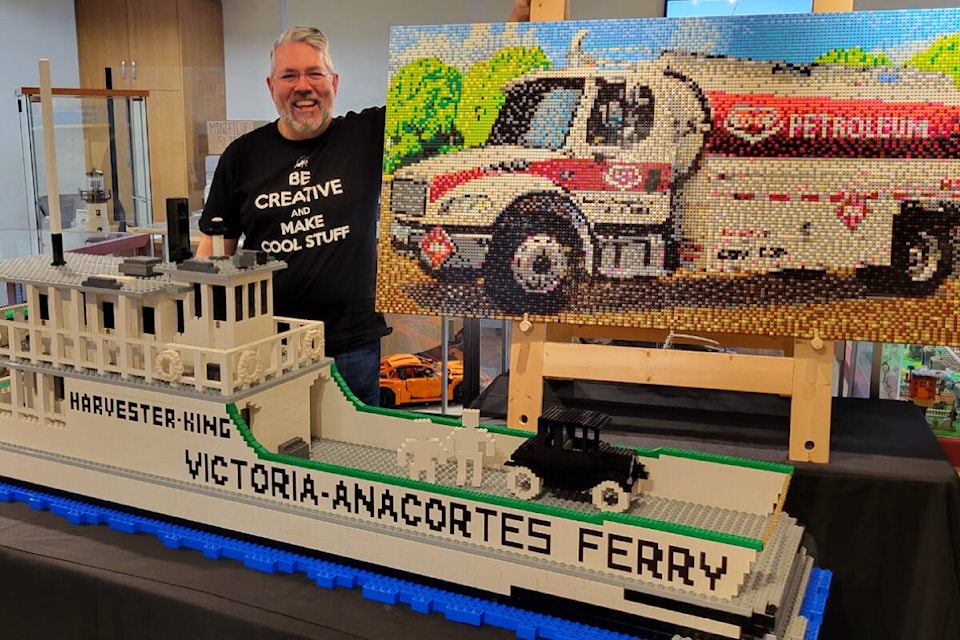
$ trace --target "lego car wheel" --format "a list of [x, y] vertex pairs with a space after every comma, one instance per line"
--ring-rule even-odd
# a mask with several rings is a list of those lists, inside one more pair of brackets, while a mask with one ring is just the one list
[[601, 511], [618, 512], [624, 512], [629, 508], [631, 497], [630, 493], [624, 490], [620, 484], [612, 480], [605, 480], [596, 485], [591, 492], [591, 497], [593, 505]]
[[379, 406], [383, 408], [393, 408], [396, 404], [396, 398], [394, 393], [392, 390], [381, 387], [379, 391]]
[[495, 225], [491, 247], [484, 265], [484, 287], [487, 294], [503, 312], [553, 314], [560, 311], [573, 295], [584, 273], [584, 255], [580, 238], [571, 220], [577, 217], [572, 205], [556, 198], [535, 196], [526, 198], [514, 205]]
[[542, 482], [541, 478], [528, 468], [523, 466], [513, 466], [508, 470], [506, 479], [508, 488], [513, 495], [520, 499], [527, 500], [533, 499], [540, 495], [542, 488]]

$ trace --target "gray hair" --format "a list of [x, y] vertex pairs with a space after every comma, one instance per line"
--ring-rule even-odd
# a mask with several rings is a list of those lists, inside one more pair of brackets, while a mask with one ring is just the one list
[[319, 51], [322, 61], [329, 72], [334, 73], [335, 71], [329, 49], [329, 41], [325, 34], [320, 30], [314, 27], [304, 26], [294, 26], [283, 32], [275, 41], [272, 48], [270, 58], [271, 64], [270, 73], [273, 74], [274, 55], [276, 50], [280, 45], [300, 42], [308, 44]]

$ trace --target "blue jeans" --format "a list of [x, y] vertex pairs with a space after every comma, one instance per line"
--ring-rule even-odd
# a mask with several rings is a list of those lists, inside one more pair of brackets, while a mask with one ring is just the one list
[[379, 407], [380, 339], [362, 345], [354, 349], [338, 354], [334, 358], [339, 373], [356, 397], [369, 406]]

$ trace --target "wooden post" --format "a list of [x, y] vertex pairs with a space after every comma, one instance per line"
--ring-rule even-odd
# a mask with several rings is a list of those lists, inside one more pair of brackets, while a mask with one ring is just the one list
[[544, 348], [546, 337], [546, 325], [542, 323], [533, 323], [525, 319], [519, 322], [514, 322], [511, 333], [512, 339], [510, 359], [510, 374], [508, 396], [508, 425], [516, 428], [527, 429], [534, 424], [542, 411], [544, 366]]
[[790, 423], [790, 447], [789, 456], [790, 460], [829, 463], [833, 365], [833, 342], [815, 338], [811, 340], [796, 340], [794, 345], [793, 364], [794, 368]]

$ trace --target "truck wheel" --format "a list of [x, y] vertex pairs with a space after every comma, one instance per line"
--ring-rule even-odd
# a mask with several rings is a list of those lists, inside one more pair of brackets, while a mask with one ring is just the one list
[[953, 250], [951, 240], [951, 223], [941, 218], [905, 210], [894, 217], [892, 238], [890, 266], [866, 266], [857, 270], [857, 277], [867, 288], [868, 293], [874, 294], [913, 297], [925, 296], [933, 293], [951, 272], [953, 259]]
[[522, 466], [513, 466], [508, 470], [506, 480], [509, 491], [518, 498], [524, 500], [530, 500], [539, 496], [542, 490], [542, 483], [541, 478], [534, 473], [529, 468]]
[[894, 293], [909, 296], [925, 296], [934, 292], [950, 272], [952, 263], [952, 249], [949, 224], [925, 215], [909, 215], [905, 212], [894, 218], [893, 243], [891, 259]]
[[624, 512], [630, 507], [631, 496], [629, 492], [625, 491], [620, 484], [612, 480], [605, 480], [594, 487], [591, 492], [592, 504], [601, 511], [618, 512]]
[[570, 299], [584, 273], [584, 257], [579, 236], [570, 220], [570, 204], [555, 199], [539, 198], [527, 198], [515, 204], [494, 227], [491, 247], [484, 265], [484, 287], [487, 294], [504, 313], [557, 314]]
[[395, 394], [389, 389], [381, 388], [379, 392], [379, 406], [383, 408], [391, 408], [395, 406]]

